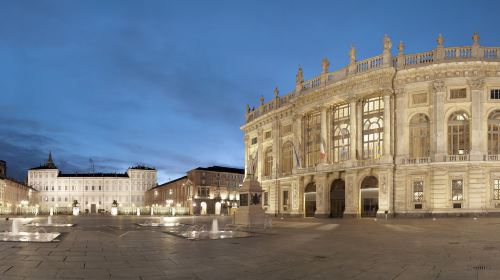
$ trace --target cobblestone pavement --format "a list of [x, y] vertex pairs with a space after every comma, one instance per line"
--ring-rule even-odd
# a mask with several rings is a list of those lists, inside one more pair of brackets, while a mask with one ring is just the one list
[[[471, 218], [425, 219], [396, 219], [392, 220], [354, 219], [274, 219], [272, 231], [254, 237], [233, 239], [190, 241], [167, 234], [160, 228], [140, 228], [133, 223], [152, 219], [146, 216], [140, 217], [81, 216], [77, 217], [54, 216], [53, 222], [77, 223], [74, 228], [45, 228], [46, 230], [63, 232], [59, 242], [49, 243], [32, 243], [0, 242], [0, 279], [239, 279], [464, 279], [500, 279], [500, 218], [483, 218], [476, 220]], [[211, 223], [211, 217], [178, 218], [180, 223]], [[219, 217], [220, 228], [231, 221], [231, 217]], [[10, 228], [10, 223], [2, 218], [0, 225], [2, 231]], [[21, 231], [34, 231], [31, 227], [21, 227]], [[47, 218], [38, 217], [35, 221], [42, 221]]]

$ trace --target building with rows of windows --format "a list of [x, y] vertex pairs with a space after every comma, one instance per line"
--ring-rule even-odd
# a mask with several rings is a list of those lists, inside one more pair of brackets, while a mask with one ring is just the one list
[[138, 166], [129, 168], [126, 173], [62, 173], [54, 163], [50, 154], [46, 163], [38, 167], [32, 168], [28, 172], [28, 185], [38, 191], [38, 200], [41, 208], [46, 209], [50, 207], [71, 207], [73, 201], [77, 200], [81, 209], [95, 214], [100, 209], [110, 211], [114, 199], [123, 207], [132, 207], [144, 205], [144, 195], [147, 190], [157, 185], [157, 179], [156, 169], [142, 166]]
[[317, 217], [374, 216], [386, 213], [400, 215], [456, 215], [500, 212], [500, 48], [481, 46], [477, 32], [472, 36], [472, 46], [446, 47], [442, 35], [437, 38], [437, 47], [429, 51], [405, 55], [403, 42], [398, 45], [397, 54], [393, 55], [391, 40], [385, 35], [382, 55], [360, 61], [356, 60], [356, 49], [352, 47], [349, 54], [350, 63], [339, 71], [330, 72], [328, 59], [322, 60], [322, 74], [304, 82], [302, 69], [299, 67], [294, 91], [281, 97], [276, 89], [272, 100], [265, 102], [262, 96], [258, 108], [247, 106], [246, 121], [241, 128], [245, 135], [245, 156], [247, 164], [256, 159], [255, 175], [261, 183], [264, 191], [263, 200], [267, 213]]

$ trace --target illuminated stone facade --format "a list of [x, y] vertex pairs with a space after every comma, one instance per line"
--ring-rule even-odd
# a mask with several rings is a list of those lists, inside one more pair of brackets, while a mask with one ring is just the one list
[[126, 173], [63, 173], [56, 167], [50, 154], [49, 159], [45, 164], [38, 167], [32, 168], [28, 171], [28, 185], [38, 191], [38, 195], [40, 206], [44, 209], [51, 207], [70, 207], [73, 201], [77, 200], [82, 211], [87, 211], [95, 213], [99, 209], [110, 210], [114, 199], [123, 207], [134, 207], [144, 205], [144, 195], [147, 190], [155, 186], [157, 181], [157, 169], [139, 166], [129, 168]]
[[247, 106], [246, 123], [241, 127], [245, 135], [245, 163], [257, 159], [256, 174], [264, 190], [264, 202], [267, 213], [302, 216], [333, 217], [358, 217], [388, 214], [411, 215], [458, 215], [500, 212], [500, 48], [479, 46], [479, 37], [476, 32], [472, 38], [472, 46], [460, 47], [445, 47], [443, 36], [438, 36], [436, 49], [414, 54], [404, 54], [404, 44], [400, 42], [396, 55], [392, 55], [392, 42], [386, 35], [383, 40], [383, 51], [381, 55], [360, 61], [356, 61], [356, 51], [353, 46], [349, 52], [350, 64], [338, 71], [330, 72], [328, 59], [323, 59], [321, 75], [304, 82], [302, 68], [297, 73], [295, 90], [281, 97], [276, 89], [272, 100], [266, 103], [262, 96], [258, 108]]
[[0, 160], [0, 207], [5, 207], [10, 208], [11, 206], [14, 210], [17, 207], [29, 205], [35, 205], [37, 202], [37, 194], [35, 190], [7, 176], [7, 166], [5, 161]]

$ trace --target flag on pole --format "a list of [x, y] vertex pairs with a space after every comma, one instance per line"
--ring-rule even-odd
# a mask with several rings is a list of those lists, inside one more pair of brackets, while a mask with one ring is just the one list
[[321, 162], [325, 162], [326, 158], [326, 152], [325, 145], [323, 137], [321, 137], [320, 146], [320, 160]]
[[300, 155], [299, 157], [298, 149], [296, 147], [295, 143], [293, 143], [293, 148], [295, 163], [297, 167], [301, 168]]

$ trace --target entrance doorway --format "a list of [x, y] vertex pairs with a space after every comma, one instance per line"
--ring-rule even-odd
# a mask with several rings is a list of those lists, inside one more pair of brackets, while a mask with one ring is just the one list
[[360, 188], [361, 196], [360, 194], [361, 217], [376, 217], [378, 209], [378, 179], [374, 176], [369, 176], [364, 178], [361, 184], [361, 190]]
[[337, 179], [332, 183], [330, 193], [330, 217], [333, 218], [342, 218], [345, 208], [345, 184], [344, 180], [340, 179]]
[[90, 214], [91, 213], [93, 214], [98, 212], [97, 211], [96, 208], [97, 210], [96, 205], [96, 204], [91, 204]]
[[305, 202], [304, 205], [304, 209], [305, 217], [314, 217], [314, 216], [316, 209], [316, 188], [315, 183], [311, 182], [306, 187], [304, 193], [304, 198]]

